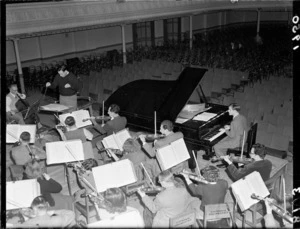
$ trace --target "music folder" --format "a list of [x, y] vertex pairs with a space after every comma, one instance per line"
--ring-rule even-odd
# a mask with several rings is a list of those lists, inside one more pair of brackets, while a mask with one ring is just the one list
[[244, 211], [248, 209], [253, 205], [259, 202], [259, 200], [251, 198], [251, 195], [254, 194], [259, 196], [263, 198], [267, 197], [270, 194], [259, 172], [255, 171], [250, 174], [240, 179], [232, 184], [231, 185], [232, 191], [241, 210], [242, 211]]
[[70, 116], [74, 117], [75, 121], [75, 125], [77, 128], [81, 128], [87, 126], [92, 125], [92, 122], [90, 120], [84, 121], [82, 120], [86, 119], [89, 119], [90, 117], [89, 111], [87, 110], [78, 110], [70, 113], [66, 113], [59, 115], [60, 122], [63, 124], [65, 124], [65, 119], [69, 116]]
[[6, 127], [6, 142], [9, 143], [14, 143], [18, 141], [22, 132], [26, 132], [25, 131], [30, 133], [30, 143], [35, 143], [36, 131], [36, 125], [27, 125], [11, 124], [7, 124]]
[[12, 181], [6, 182], [6, 210], [9, 210], [21, 208], [25, 208], [30, 207], [32, 202], [34, 198], [40, 195], [41, 195], [40, 190], [40, 186], [36, 179], [27, 179], [29, 180]]
[[77, 140], [58, 141], [54, 142], [48, 142], [45, 144], [46, 148], [47, 159], [47, 165], [54, 164], [65, 163], [69, 162], [80, 161], [86, 159], [84, 153], [84, 149], [82, 141], [79, 139], [75, 139]]
[[99, 166], [92, 168], [92, 172], [94, 177], [96, 188], [98, 192], [102, 192], [109, 188], [125, 186], [126, 185], [134, 183], [137, 181], [137, 178], [133, 164], [129, 159], [125, 159], [119, 161]]
[[116, 133], [114, 133], [106, 137], [102, 140], [103, 146], [106, 148], [118, 149], [122, 151], [123, 151], [123, 145], [125, 141], [129, 138], [131, 138], [131, 136], [127, 128], [124, 129]]
[[183, 138], [181, 138], [177, 140], [170, 143], [170, 144], [160, 148], [157, 151], [156, 157], [162, 170], [166, 170], [190, 158], [190, 156], [188, 150], [184, 141]]

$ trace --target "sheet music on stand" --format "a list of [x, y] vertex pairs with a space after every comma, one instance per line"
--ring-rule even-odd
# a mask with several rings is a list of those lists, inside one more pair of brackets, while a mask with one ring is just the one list
[[74, 117], [75, 121], [75, 125], [77, 128], [81, 128], [87, 126], [92, 125], [92, 122], [89, 120], [83, 122], [84, 119], [88, 119], [90, 118], [90, 114], [88, 110], [78, 110], [70, 113], [66, 113], [59, 115], [60, 122], [64, 124], [65, 123], [65, 119], [69, 116], [70, 116]]
[[102, 192], [109, 188], [118, 187], [124, 186], [135, 182], [137, 181], [137, 178], [133, 164], [129, 159], [124, 159], [126, 160], [122, 160], [115, 162], [95, 167], [91, 168], [93, 173], [97, 191]]
[[53, 103], [51, 104], [45, 105], [40, 107], [42, 110], [49, 111], [57, 112], [61, 112], [65, 110], [72, 108], [61, 104]]
[[6, 210], [9, 210], [21, 208], [25, 208], [30, 207], [32, 202], [34, 198], [40, 195], [41, 195], [40, 190], [40, 186], [36, 179], [27, 179], [29, 180], [12, 181], [6, 182]]
[[181, 163], [182, 162], [190, 158], [190, 156], [183, 138], [179, 138], [181, 139], [176, 140], [165, 146], [158, 149], [157, 152], [156, 157], [162, 170], [165, 170], [170, 168]]
[[48, 142], [45, 144], [46, 148], [46, 153], [47, 157], [46, 162], [47, 160], [47, 165], [71, 162], [84, 160], [85, 158], [82, 141], [78, 139], [78, 140], [57, 141], [55, 142]]
[[255, 171], [250, 174], [246, 176], [231, 184], [232, 191], [235, 197], [240, 208], [243, 212], [248, 209], [253, 205], [259, 202], [259, 200], [251, 198], [251, 195], [254, 194], [262, 197], [263, 198], [267, 197], [270, 194], [259, 172]]
[[27, 125], [11, 124], [7, 124], [6, 127], [6, 142], [9, 143], [14, 143], [18, 141], [22, 132], [29, 132], [31, 137], [30, 139], [30, 143], [34, 143], [35, 142], [36, 134], [36, 125]]
[[200, 114], [195, 116], [193, 119], [193, 120], [200, 121], [207, 121], [211, 119], [217, 115], [218, 114], [208, 112], [204, 112]]
[[106, 137], [102, 140], [102, 142], [105, 148], [118, 149], [122, 151], [123, 151], [123, 145], [125, 141], [129, 138], [131, 138], [131, 136], [127, 128], [124, 129], [116, 133], [114, 133]]

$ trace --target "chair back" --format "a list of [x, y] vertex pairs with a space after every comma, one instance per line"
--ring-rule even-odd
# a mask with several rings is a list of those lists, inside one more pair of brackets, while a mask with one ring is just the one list
[[[221, 221], [219, 220], [226, 219], [227, 219], [227, 225], [217, 225], [221, 228], [232, 227], [234, 219], [233, 209], [234, 207], [233, 203], [223, 203], [221, 204], [213, 204], [205, 205], [204, 208], [204, 228], [206, 228], [208, 223], [208, 222], [212, 222], [217, 221], [221, 223]], [[209, 226], [212, 227], [212, 225]]]
[[196, 213], [195, 211], [191, 211], [191, 212], [184, 213], [172, 218], [170, 218], [170, 226], [171, 228], [180, 227], [186, 228], [186, 227], [195, 225], [196, 223]]
[[249, 132], [248, 130], [247, 141], [247, 153], [249, 154], [253, 145], [256, 143], [256, 137], [258, 124], [256, 123], [251, 126]]

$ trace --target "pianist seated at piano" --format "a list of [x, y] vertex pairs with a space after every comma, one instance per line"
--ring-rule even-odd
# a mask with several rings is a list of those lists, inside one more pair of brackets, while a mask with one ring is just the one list
[[[163, 138], [155, 140], [153, 143], [147, 143], [145, 137], [145, 135], [141, 135], [138, 137], [142, 140], [143, 148], [147, 153], [150, 157], [155, 158], [147, 161], [146, 168], [150, 168], [150, 172], [153, 178], [157, 176], [161, 171], [160, 167], [155, 157], [156, 157], [156, 153], [158, 148], [165, 146], [171, 143], [172, 142], [184, 137], [182, 132], [174, 132], [173, 129], [174, 128], [173, 123], [169, 120], [165, 120], [161, 123], [160, 127], [160, 131], [164, 136]], [[185, 161], [172, 168], [172, 172], [177, 172], [181, 171], [185, 168], [188, 168], [188, 163], [189, 162]]]
[[83, 142], [85, 142], [87, 140], [91, 141], [93, 138], [93, 134], [89, 131], [87, 129], [83, 128], [78, 129], [76, 126], [76, 122], [73, 116], [68, 116], [65, 120], [65, 124], [67, 128], [67, 130], [64, 134], [67, 140], [78, 139], [79, 139]]
[[46, 152], [42, 149], [34, 145], [29, 145], [31, 136], [29, 132], [25, 131], [21, 133], [19, 140], [19, 145], [12, 148], [11, 151], [11, 155], [10, 155], [15, 165], [25, 165], [26, 163], [34, 158], [38, 160], [44, 160], [39, 162], [42, 167], [43, 171], [46, 171], [46, 166], [45, 162], [46, 156]]
[[[240, 106], [234, 103], [229, 105], [228, 110], [230, 116], [233, 116], [233, 120], [231, 121], [230, 126], [225, 124], [224, 128], [221, 128], [220, 131], [225, 131], [225, 132], [227, 136], [219, 142], [213, 146], [214, 151], [216, 155], [211, 159], [213, 163], [214, 161], [221, 156], [225, 156], [227, 152], [227, 150], [233, 148], [240, 147], [242, 142], [244, 131], [246, 135], [247, 135], [248, 128], [247, 125], [247, 121], [245, 117], [239, 113], [240, 109]], [[247, 139], [247, 136], [246, 137], [245, 135], [245, 139]]]
[[225, 156], [224, 157], [225, 162], [228, 163], [227, 172], [233, 181], [235, 181], [246, 176], [247, 175], [255, 171], [259, 172], [261, 176], [264, 181], [268, 180], [270, 177], [271, 172], [272, 168], [272, 164], [269, 160], [265, 159], [266, 153], [267, 155], [267, 150], [264, 145], [260, 144], [256, 144], [252, 146], [251, 153], [249, 154], [253, 161], [248, 164], [247, 164], [242, 168], [237, 168], [229, 158], [229, 155]]

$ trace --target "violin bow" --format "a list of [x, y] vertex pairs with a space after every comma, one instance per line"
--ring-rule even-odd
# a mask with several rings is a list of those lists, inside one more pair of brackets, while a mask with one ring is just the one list
[[242, 160], [244, 147], [245, 139], [245, 131], [244, 129], [243, 136], [243, 140], [242, 142], [241, 155], [240, 157]]

